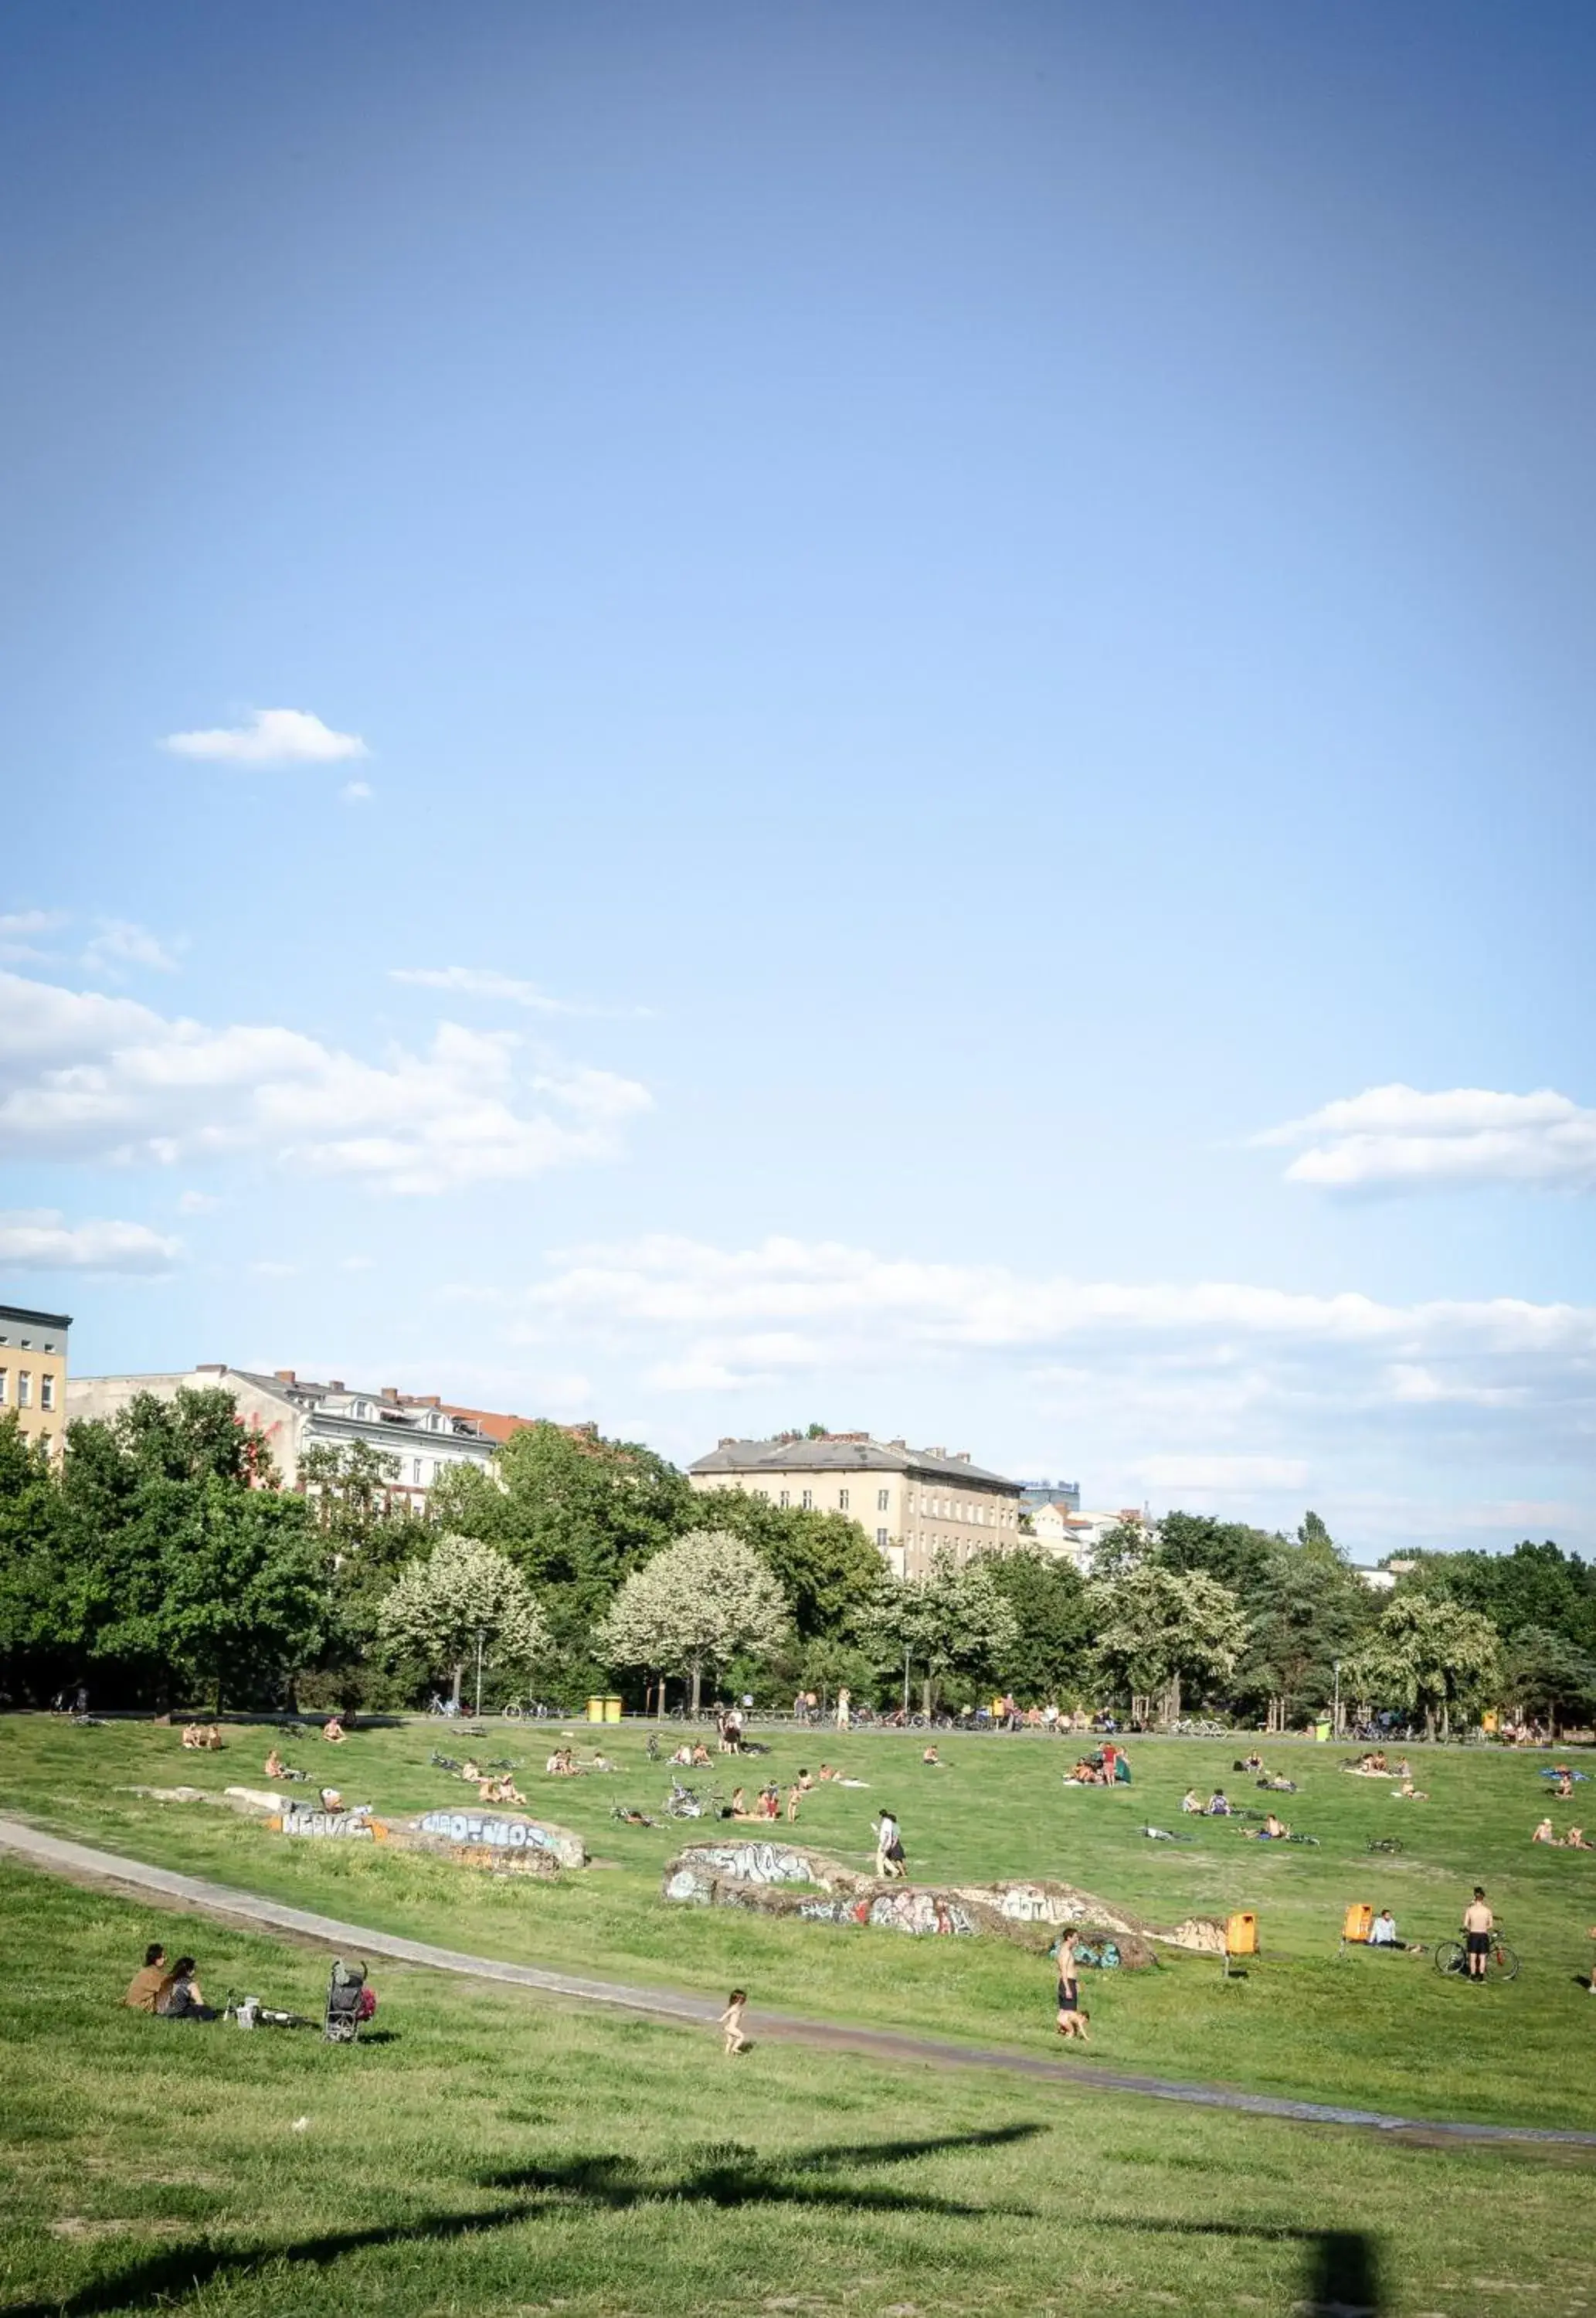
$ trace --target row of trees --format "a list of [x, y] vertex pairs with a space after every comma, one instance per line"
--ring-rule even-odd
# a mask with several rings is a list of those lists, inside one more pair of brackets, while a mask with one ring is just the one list
[[861, 1527], [838, 1514], [782, 1507], [732, 1491], [706, 1501], [647, 1448], [540, 1424], [514, 1436], [488, 1472], [468, 1468], [438, 1483], [425, 1522], [392, 1494], [392, 1462], [364, 1447], [309, 1452], [296, 1493], [277, 1487], [265, 1441], [241, 1428], [230, 1397], [214, 1390], [137, 1399], [113, 1421], [74, 1424], [58, 1468], [0, 1420], [0, 1684], [13, 1700], [37, 1700], [84, 1679], [104, 1703], [404, 1705], [482, 1658], [489, 1702], [533, 1688], [565, 1703], [620, 1680], [638, 1703], [669, 1680], [695, 1703], [718, 1685], [770, 1701], [798, 1688], [960, 1703], [993, 1686], [1028, 1700], [1117, 1701], [1152, 1721], [1213, 1706], [1284, 1729], [1340, 1698], [1404, 1709], [1442, 1728], [1489, 1701], [1565, 1722], [1596, 1710], [1596, 1568], [1551, 1545], [1419, 1558], [1391, 1596], [1373, 1595], [1312, 1513], [1293, 1537], [1181, 1513], [1109, 1534], [1088, 1578], [1027, 1546], [894, 1581]]

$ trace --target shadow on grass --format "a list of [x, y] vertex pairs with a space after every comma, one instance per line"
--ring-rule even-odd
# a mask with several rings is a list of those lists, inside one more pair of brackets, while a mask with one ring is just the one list
[[1142, 2233], [1304, 2243], [1307, 2249], [1307, 2264], [1296, 2308], [1301, 2312], [1324, 2314], [1324, 2318], [1379, 2318], [1383, 2308], [1376, 2242], [1362, 2232], [1319, 2230], [1288, 2224], [1253, 2224], [1102, 2216], [1097, 2225]]
[[247, 2249], [204, 2244], [162, 2252], [60, 2298], [5, 2305], [4, 2318], [81, 2318], [164, 2304], [255, 2274], [276, 2263], [299, 2263], [319, 2269], [354, 2253], [381, 2247], [444, 2243], [528, 2222], [565, 2200], [623, 2210], [651, 2203], [702, 2201], [722, 2208], [762, 2202], [869, 2213], [914, 2212], [956, 2218], [1031, 2217], [1028, 2208], [968, 2204], [885, 2187], [869, 2189], [788, 2178], [839, 2168], [893, 2165], [952, 2150], [990, 2148], [1027, 2139], [1048, 2128], [1018, 2123], [1003, 2128], [915, 2141], [820, 2146], [792, 2155], [762, 2159], [753, 2151], [729, 2145], [707, 2148], [699, 2163], [677, 2170], [652, 2170], [620, 2154], [596, 2156], [491, 2175], [483, 2186], [519, 2193], [511, 2205], [433, 2216], [418, 2222], [325, 2233], [309, 2238]]

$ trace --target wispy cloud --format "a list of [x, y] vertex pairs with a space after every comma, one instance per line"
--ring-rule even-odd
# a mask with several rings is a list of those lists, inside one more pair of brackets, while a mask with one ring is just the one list
[[[500, 1323], [511, 1343], [607, 1360], [661, 1402], [659, 1423], [714, 1436], [718, 1403], [736, 1393], [751, 1424], [789, 1420], [794, 1392], [823, 1393], [856, 1424], [892, 1410], [891, 1430], [951, 1410], [987, 1432], [986, 1461], [999, 1461], [1005, 1435], [1053, 1443], [1036, 1469], [1055, 1469], [1061, 1440], [1100, 1502], [1203, 1503], [1274, 1521], [1306, 1500], [1333, 1509], [1418, 1466], [1463, 1501], [1542, 1498], [1549, 1477], [1588, 1491], [1596, 1433], [1596, 1307], [1502, 1298], [1391, 1302], [1354, 1291], [1323, 1294], [1242, 1281], [1116, 1281], [891, 1255], [841, 1243], [772, 1238], [738, 1248], [664, 1235], [559, 1252]], [[1437, 1542], [1442, 1513], [1420, 1510]]]
[[0, 972], [0, 1155], [21, 1158], [166, 1165], [253, 1152], [308, 1172], [351, 1177], [394, 1192], [430, 1193], [476, 1181], [525, 1180], [552, 1168], [608, 1160], [618, 1153], [625, 1127], [651, 1104], [642, 1085], [605, 1070], [525, 1054], [516, 1034], [440, 1023], [422, 1052], [394, 1047], [378, 1062], [366, 1061], [281, 1025], [208, 1027], [189, 1019], [166, 1017], [128, 997], [75, 991]]
[[96, 1219], [69, 1226], [58, 1209], [0, 1211], [0, 1262], [19, 1270], [70, 1271], [90, 1273], [150, 1275], [171, 1271], [182, 1254], [181, 1242], [134, 1223]]
[[199, 1214], [211, 1212], [221, 1207], [223, 1202], [219, 1196], [191, 1189], [184, 1190], [177, 1201], [178, 1211], [184, 1214]]
[[1596, 1112], [1550, 1089], [1522, 1095], [1469, 1088], [1428, 1092], [1395, 1083], [1329, 1103], [1305, 1118], [1269, 1129], [1252, 1139], [1258, 1146], [1305, 1145], [1286, 1170], [1286, 1180], [1341, 1192], [1398, 1191], [1511, 1184], [1581, 1192], [1596, 1190]]
[[0, 962], [29, 962], [41, 960], [47, 955], [36, 947], [32, 937], [56, 931], [67, 923], [66, 913], [55, 911], [30, 910], [0, 914]]
[[332, 762], [365, 758], [370, 751], [360, 735], [337, 732], [311, 712], [291, 708], [253, 709], [241, 725], [176, 732], [165, 736], [160, 744], [167, 751], [188, 759], [253, 767]]
[[646, 1018], [651, 1011], [641, 1007], [614, 1010], [557, 997], [533, 984], [496, 970], [455, 966], [443, 968], [390, 968], [389, 979], [403, 984], [496, 1002], [508, 1003], [544, 1015], [589, 1018], [621, 1013], [634, 1019]]
[[92, 973], [120, 979], [127, 968], [140, 968], [161, 972], [175, 972], [180, 963], [175, 948], [167, 946], [148, 930], [131, 921], [103, 918], [97, 921], [97, 930], [82, 954], [81, 964]]
[[372, 785], [363, 779], [356, 778], [346, 782], [339, 791], [340, 800], [347, 804], [361, 804], [372, 802], [375, 794]]

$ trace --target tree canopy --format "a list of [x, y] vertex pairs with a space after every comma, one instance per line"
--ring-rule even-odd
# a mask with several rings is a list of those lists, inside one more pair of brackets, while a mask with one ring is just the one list
[[757, 1551], [732, 1532], [721, 1529], [690, 1531], [627, 1578], [594, 1633], [594, 1647], [602, 1659], [613, 1667], [650, 1669], [678, 1675], [689, 1682], [694, 1710], [699, 1705], [704, 1676], [726, 1665], [740, 1650], [774, 1651], [783, 1640], [789, 1621], [788, 1605], [771, 1571]]

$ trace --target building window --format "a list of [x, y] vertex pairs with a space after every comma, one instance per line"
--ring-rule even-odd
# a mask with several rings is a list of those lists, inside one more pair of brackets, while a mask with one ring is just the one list
[[31, 1405], [31, 1371], [19, 1370], [17, 1378], [17, 1407], [27, 1408]]
[[45, 1412], [53, 1411], [55, 1405], [54, 1390], [55, 1379], [53, 1374], [46, 1373], [40, 1376], [40, 1406]]
[[413, 1481], [415, 1485], [419, 1486], [422, 1478], [422, 1461], [419, 1457], [413, 1459]]
[[889, 1533], [885, 1526], [876, 1528], [876, 1541], [878, 1549], [884, 1550], [888, 1547], [889, 1538]]
[[790, 1505], [790, 1492], [785, 1488], [779, 1492], [779, 1504], [783, 1508]]
[[848, 1511], [849, 1502], [849, 1491], [846, 1487], [839, 1489], [838, 1499], [838, 1510], [845, 1512]]
[[813, 1494], [811, 1489], [805, 1487], [802, 1493], [802, 1509], [811, 1510], [813, 1506]]
[[8, 1396], [8, 1370], [0, 1366], [0, 1407], [5, 1406]]
[[890, 1505], [890, 1491], [885, 1488], [880, 1488], [877, 1493], [877, 1509], [882, 1512], [888, 1511]]

